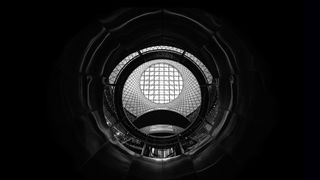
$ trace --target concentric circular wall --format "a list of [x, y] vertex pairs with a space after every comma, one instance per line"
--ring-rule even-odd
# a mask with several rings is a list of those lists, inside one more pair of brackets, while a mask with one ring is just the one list
[[[217, 22], [216, 18], [202, 10], [192, 9], [144, 9], [134, 8], [119, 10], [109, 17], [100, 19], [73, 39], [68, 50], [64, 56], [62, 66], [65, 72], [61, 79], [64, 94], [72, 113], [72, 127], [77, 144], [77, 158], [81, 170], [88, 179], [116, 178], [123, 179], [175, 179], [187, 177], [195, 178], [200, 177], [200, 173], [219, 165], [229, 156], [235, 154], [247, 123], [251, 122], [250, 109], [256, 97], [256, 88], [260, 81], [253, 65], [251, 55], [239, 40], [223, 26]], [[214, 170], [219, 174], [223, 171]]]

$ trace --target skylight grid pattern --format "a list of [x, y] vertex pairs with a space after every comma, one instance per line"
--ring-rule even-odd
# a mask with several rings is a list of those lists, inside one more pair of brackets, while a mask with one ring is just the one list
[[[145, 63], [136, 68], [129, 76], [124, 85], [123, 91], [122, 98], [123, 107], [129, 112], [135, 116], [138, 117], [147, 112], [157, 109], [162, 109], [174, 111], [186, 117], [191, 113], [195, 111], [201, 104], [201, 92], [199, 84], [196, 78], [188, 68], [177, 62], [171, 60], [163, 59], [156, 59]], [[158, 64], [159, 63], [163, 63], [168, 64], [175, 68], [180, 74], [182, 78], [183, 84], [182, 90], [178, 96], [173, 100], [167, 103], [155, 103], [147, 98], [145, 96], [141, 88], [141, 79], [144, 72], [150, 67], [154, 64]]]
[[[181, 55], [184, 51], [186, 53], [183, 55], [195, 63], [202, 71], [206, 77], [207, 80], [209, 84], [212, 83], [213, 77], [210, 72], [204, 64], [196, 57], [194, 55], [179, 48], [168, 46], [160, 45], [162, 46], [153, 46], [149, 47], [139, 50], [142, 54], [150, 52], [159, 51], [168, 51], [176, 53]], [[132, 53], [125, 58], [118, 64], [110, 75], [109, 78], [109, 83], [113, 85], [119, 73], [124, 66], [130, 61], [135, 58], [139, 56], [139, 53], [137, 52], [133, 52], [135, 53]]]
[[139, 51], [142, 53], [145, 53], [155, 51], [169, 51], [174, 52], [180, 54], [181, 54], [185, 51], [183, 50], [182, 49], [170, 46], [154, 46], [146, 48], [145, 48]]
[[170, 65], [165, 63], [158, 63], [150, 66], [142, 75], [140, 81], [140, 87], [145, 97], [147, 98], [151, 101], [155, 103], [159, 103], [161, 104], [168, 103], [177, 98], [180, 93], [181, 93], [183, 86], [183, 80], [181, 75], [177, 69]]

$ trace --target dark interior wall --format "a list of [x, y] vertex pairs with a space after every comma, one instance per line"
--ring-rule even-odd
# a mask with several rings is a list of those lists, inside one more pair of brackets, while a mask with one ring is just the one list
[[[301, 176], [302, 169], [302, 106], [302, 49], [302, 19], [300, 2], [287, 2], [271, 1], [263, 2], [257, 1], [251, 2], [243, 1], [219, 3], [202, 1], [183, 3], [182, 6], [201, 7], [219, 17], [223, 18], [246, 43], [256, 56], [264, 60], [259, 62], [267, 80], [265, 85], [275, 99], [276, 115], [274, 120], [276, 124], [270, 135], [266, 139], [257, 155], [244, 165], [245, 169], [241, 175], [241, 179], [265, 179], [282, 178], [287, 179]], [[55, 101], [55, 94], [47, 95], [47, 89], [55, 89], [55, 77], [51, 77], [51, 73], [62, 51], [72, 37], [96, 18], [127, 4], [119, 3], [111, 5], [89, 5], [83, 4], [70, 6], [65, 4], [43, 5], [39, 4], [37, 8], [33, 7], [17, 12], [20, 18], [26, 14], [25, 19], [19, 21], [19, 26], [26, 30], [24, 34], [27, 38], [23, 43], [26, 51], [31, 54], [30, 58], [22, 58], [18, 60], [22, 74], [28, 74], [32, 81], [21, 81], [19, 87], [28, 87], [23, 91], [29, 95], [24, 102], [29, 103], [21, 113], [31, 115], [32, 125], [27, 125], [33, 139], [28, 142], [23, 140], [21, 147], [29, 147], [27, 151], [31, 153], [33, 158], [27, 157], [26, 171], [32, 174], [33, 169], [37, 169], [36, 176], [40, 179], [71, 179], [73, 175], [73, 165], [71, 157], [52, 137], [51, 119], [61, 117], [64, 113], [60, 107], [61, 102]], [[48, 116], [46, 107], [55, 107], [56, 117]], [[165, 6], [167, 3], [156, 3], [150, 6]], [[143, 3], [134, 4], [130, 4], [137, 7]], [[179, 2], [172, 5], [179, 6]], [[31, 70], [26, 70], [27, 66]]]
[[152, 111], [144, 114], [135, 120], [133, 123], [137, 128], [141, 128], [152, 125], [163, 124], [175, 125], [179, 127], [186, 128], [190, 123], [188, 119], [178, 113], [172, 111], [162, 110], [155, 110], [157, 111]]

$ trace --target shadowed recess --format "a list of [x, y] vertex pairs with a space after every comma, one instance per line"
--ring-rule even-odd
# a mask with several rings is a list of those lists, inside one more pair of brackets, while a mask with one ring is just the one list
[[186, 118], [178, 113], [172, 111], [164, 110], [155, 110], [157, 111], [152, 111], [144, 114], [136, 119], [133, 123], [138, 129], [148, 126], [160, 124], [165, 124], [174, 125], [182, 128], [186, 128], [190, 123], [187, 118]]

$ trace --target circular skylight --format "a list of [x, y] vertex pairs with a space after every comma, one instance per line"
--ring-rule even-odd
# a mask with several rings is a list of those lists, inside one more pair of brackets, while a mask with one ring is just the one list
[[[201, 93], [200, 86], [196, 78], [188, 68], [177, 62], [166, 59], [155, 59], [144, 63], [137, 67], [128, 77], [123, 88], [122, 100], [123, 106], [127, 111], [136, 117], [138, 117], [152, 110], [168, 110], [176, 112], [186, 117], [197, 109], [201, 104]], [[163, 64], [168, 67], [168, 72], [168, 73], [155, 72], [157, 64]], [[165, 83], [162, 83], [162, 95], [160, 95], [161, 81], [159, 76], [165, 77], [161, 80]], [[160, 68], [159, 66], [158, 71], [162, 70], [167, 68]], [[157, 94], [158, 97], [153, 97]], [[176, 73], [177, 78], [174, 77]], [[172, 73], [169, 70], [170, 69]]]
[[168, 103], [176, 99], [181, 92], [183, 87], [183, 80], [181, 75], [177, 69], [171, 65], [166, 63], [156, 63], [148, 67], [142, 74], [140, 80], [140, 87], [145, 97], [151, 101], [155, 103], [160, 104]]

